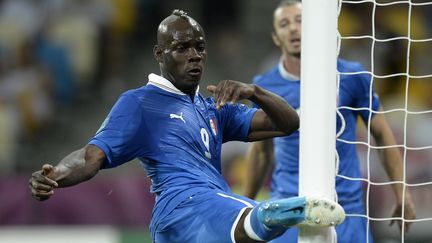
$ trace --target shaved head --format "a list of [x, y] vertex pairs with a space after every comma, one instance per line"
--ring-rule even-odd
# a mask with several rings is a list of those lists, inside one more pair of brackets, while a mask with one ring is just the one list
[[188, 28], [193, 31], [201, 32], [204, 37], [204, 32], [202, 28], [199, 23], [189, 16], [183, 10], [179, 10], [175, 9], [173, 13], [164, 19], [159, 25], [157, 35], [157, 44], [163, 46], [173, 39], [175, 39], [179, 34], [179, 32], [183, 31]]

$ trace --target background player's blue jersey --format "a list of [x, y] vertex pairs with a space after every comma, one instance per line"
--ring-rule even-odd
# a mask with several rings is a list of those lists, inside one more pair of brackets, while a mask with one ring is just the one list
[[[298, 195], [298, 174], [299, 152], [299, 132], [297, 131], [290, 135], [274, 139], [275, 167], [272, 177], [271, 194], [272, 198], [282, 198]], [[299, 110], [300, 106], [300, 81], [288, 74], [281, 63], [268, 72], [262, 75], [255, 77], [253, 82], [262, 87], [283, 97], [294, 109]], [[338, 107], [347, 106], [355, 108], [370, 108], [370, 99], [371, 77], [367, 74], [358, 74], [356, 75], [340, 75], [340, 81], [339, 94], [337, 98]], [[360, 213], [363, 211], [361, 182], [348, 180], [336, 177], [336, 189], [338, 193], [339, 202], [348, 213]], [[344, 143], [338, 141], [336, 146], [340, 157], [339, 170], [339, 174], [346, 176], [357, 178], [361, 177], [360, 167], [355, 145]], [[346, 127], [340, 138], [350, 141], [356, 141], [356, 132], [357, 116], [359, 115], [365, 121], [369, 121], [369, 110], [357, 111], [345, 109], [339, 109], [346, 122]], [[342, 73], [364, 71], [363, 67], [358, 63], [339, 59], [337, 63], [338, 70]], [[373, 90], [372, 105], [371, 109], [377, 111], [379, 108], [379, 99]], [[337, 132], [341, 127], [341, 120], [337, 117]]]
[[221, 175], [221, 146], [223, 142], [235, 140], [247, 141], [251, 121], [256, 109], [238, 104], [225, 106], [218, 111], [215, 107], [215, 103], [213, 98], [204, 99], [198, 91], [193, 99], [177, 89], [167, 80], [155, 74], [150, 74], [148, 85], [124, 93], [116, 103], [105, 121], [90, 143], [99, 147], [105, 152], [107, 159], [102, 167], [106, 168], [118, 166], [135, 158], [139, 158], [147, 172], [152, 182], [151, 191], [156, 194], [156, 203], [153, 212], [151, 228], [155, 228], [161, 219], [170, 213], [177, 205], [198, 192], [213, 189], [230, 192], [229, 187]]

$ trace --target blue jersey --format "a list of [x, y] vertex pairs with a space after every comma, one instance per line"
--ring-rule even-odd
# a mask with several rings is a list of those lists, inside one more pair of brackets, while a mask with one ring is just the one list
[[[272, 177], [271, 197], [280, 198], [298, 195], [298, 173], [299, 151], [299, 132], [297, 131], [290, 135], [274, 139], [274, 149], [276, 162]], [[300, 104], [300, 80], [287, 73], [281, 63], [268, 72], [262, 75], [255, 77], [253, 82], [262, 87], [283, 97], [294, 109], [299, 110]], [[340, 78], [339, 93], [337, 98], [338, 107], [347, 106], [355, 108], [370, 108], [370, 100], [371, 76], [367, 74], [347, 75], [341, 74]], [[359, 213], [363, 210], [362, 201], [362, 193], [361, 182], [348, 180], [336, 177], [336, 188], [338, 195], [339, 202], [348, 213]], [[338, 141], [336, 145], [340, 160], [338, 174], [355, 178], [361, 178], [360, 167], [355, 145], [344, 143]], [[346, 126], [340, 138], [349, 141], [356, 141], [356, 133], [357, 117], [360, 116], [364, 121], [368, 121], [370, 112], [367, 110], [358, 110], [340, 109], [346, 123]], [[337, 63], [338, 70], [342, 73], [364, 71], [363, 67], [359, 63], [349, 62], [345, 60], [339, 59]], [[379, 99], [373, 90], [371, 109], [377, 111], [379, 108]], [[338, 117], [337, 122], [337, 132], [341, 127], [341, 121]]]
[[247, 141], [251, 121], [256, 109], [239, 104], [229, 104], [217, 111], [214, 99], [210, 98], [205, 99], [197, 92], [193, 99], [189, 96], [176, 89], [174, 85], [162, 77], [154, 74], [149, 74], [149, 84], [140, 88], [124, 92], [112, 109], [107, 118], [95, 136], [89, 143], [97, 146], [103, 150], [107, 158], [102, 168], [108, 168], [118, 166], [135, 158], [140, 160], [151, 180], [151, 192], [156, 194], [156, 202], [153, 212], [151, 228], [156, 227], [160, 219], [165, 217], [178, 205], [191, 196], [210, 188], [230, 193], [229, 187], [221, 175], [221, 146], [223, 142], [235, 140], [242, 141]]

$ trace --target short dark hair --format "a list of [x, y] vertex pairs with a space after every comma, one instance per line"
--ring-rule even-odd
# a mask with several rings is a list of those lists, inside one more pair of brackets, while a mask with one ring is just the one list
[[291, 5], [303, 2], [300, 0], [281, 0], [278, 6], [277, 6], [278, 8], [284, 6]]

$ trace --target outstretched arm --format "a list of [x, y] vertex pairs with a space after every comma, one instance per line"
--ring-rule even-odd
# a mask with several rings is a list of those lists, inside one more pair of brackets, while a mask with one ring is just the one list
[[246, 163], [246, 170], [245, 191], [244, 195], [252, 199], [256, 197], [265, 179], [267, 174], [274, 163], [273, 144], [273, 140], [269, 139], [265, 140], [252, 143], [252, 144], [247, 154]]
[[[403, 164], [400, 152], [398, 148], [390, 148], [382, 149], [379, 154], [384, 167], [391, 181], [403, 181]], [[387, 121], [383, 114], [376, 114], [371, 121], [371, 132], [378, 146], [391, 146], [396, 144], [395, 138]], [[405, 190], [405, 199], [403, 205], [403, 185], [399, 183], [397, 184], [393, 184], [393, 188], [396, 198], [397, 203], [393, 215], [395, 217], [400, 217], [402, 212], [402, 208], [404, 208], [404, 219], [415, 219], [416, 216], [414, 204], [411, 197], [410, 191], [407, 187]], [[408, 232], [411, 223], [405, 223], [405, 232]], [[398, 221], [400, 227], [402, 227], [401, 221]]]
[[29, 186], [33, 197], [36, 199], [41, 201], [50, 198], [54, 192], [54, 188], [71, 186], [90, 179], [99, 171], [106, 157], [103, 151], [96, 146], [92, 145], [88, 145], [73, 152], [61, 160], [57, 166], [53, 166], [49, 164], [43, 164], [42, 169], [33, 173], [29, 181]]
[[262, 108], [256, 112], [252, 120], [249, 133], [249, 141], [256, 141], [274, 137], [287, 135], [295, 131], [299, 128], [299, 117], [295, 110], [283, 99], [279, 96], [272, 93], [258, 86], [251, 84], [247, 84], [230, 80], [222, 81], [216, 86], [211, 85], [206, 88], [213, 93], [216, 101], [216, 105], [218, 108], [223, 106], [228, 103], [233, 103], [243, 99], [248, 99]]

